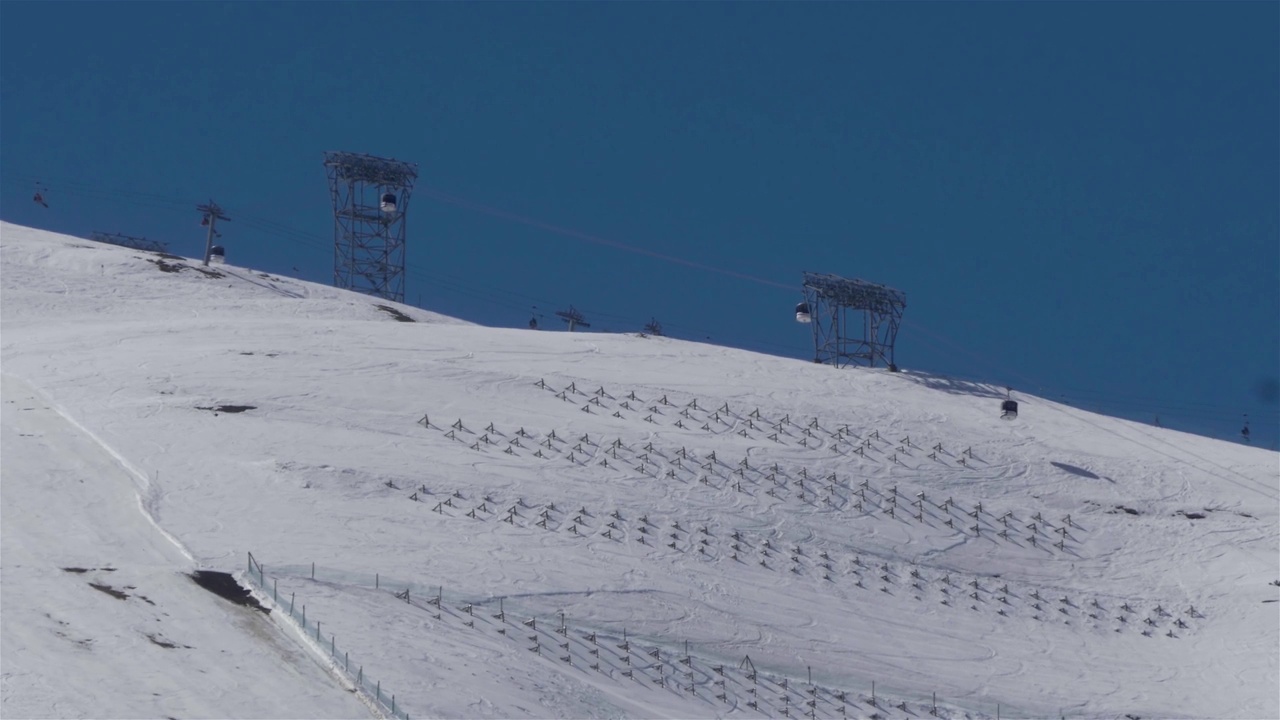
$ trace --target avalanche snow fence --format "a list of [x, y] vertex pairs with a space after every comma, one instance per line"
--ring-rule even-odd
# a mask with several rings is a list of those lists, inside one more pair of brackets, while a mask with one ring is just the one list
[[326, 639], [321, 631], [321, 620], [306, 617], [305, 604], [298, 604], [293, 593], [281, 603], [278, 591], [278, 583], [274, 577], [268, 583], [263, 566], [249, 552], [246, 575], [265, 597], [270, 599], [277, 610], [286, 615], [299, 629], [315, 650], [328, 655], [334, 668], [349, 680], [355, 688], [388, 717], [404, 720], [410, 720], [408, 713], [397, 704], [394, 693], [382, 688], [381, 683], [365, 673], [362, 665], [347, 652], [337, 647], [335, 635], [330, 634]]

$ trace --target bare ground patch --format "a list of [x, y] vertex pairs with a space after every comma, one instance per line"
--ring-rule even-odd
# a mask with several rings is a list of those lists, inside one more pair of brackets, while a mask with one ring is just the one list
[[238, 405], [226, 404], [215, 406], [197, 406], [195, 409], [212, 411], [216, 413], [220, 412], [225, 413], [241, 413], [250, 410], [256, 409], [257, 406], [247, 405]]
[[386, 305], [378, 304], [375, 307], [392, 316], [396, 320], [402, 322], [416, 322], [415, 320], [402, 312], [396, 309]]
[[90, 587], [120, 600], [125, 600], [130, 597], [128, 594], [122, 591], [105, 584], [90, 582]]
[[190, 574], [191, 579], [205, 589], [233, 603], [256, 609], [268, 615], [270, 610], [262, 606], [247, 589], [243, 588], [230, 573], [207, 570], [198, 570]]

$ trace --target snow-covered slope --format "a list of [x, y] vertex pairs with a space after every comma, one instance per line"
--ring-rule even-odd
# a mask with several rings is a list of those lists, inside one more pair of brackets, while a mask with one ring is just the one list
[[[7, 225], [0, 225], [3, 380], [3, 714], [81, 715], [70, 701], [90, 691], [117, 716], [168, 706], [130, 704], [127, 676], [157, 677], [186, 693], [177, 715], [344, 715], [362, 707], [316, 664], [300, 663], [276, 611], [270, 624], [172, 581], [194, 565], [237, 571], [251, 551], [279, 596], [290, 593], [391, 692], [410, 717], [764, 716], [927, 716], [958, 717], [1278, 717], [1280, 482], [1275, 453], [1126, 422], [1023, 396], [1018, 420], [999, 420], [999, 389], [915, 373], [847, 370], [658, 337], [486, 329], [393, 303], [233, 267], [212, 267]], [[110, 567], [130, 574], [130, 594], [167, 593], [162, 635], [190, 648], [151, 648], [119, 602], [61, 567]], [[122, 667], [61, 685], [49, 670], [86, 649], [61, 637], [36, 598], [74, 591], [81, 638], [106, 644]], [[69, 463], [115, 479], [92, 491], [68, 491]], [[213, 670], [198, 653], [215, 639], [238, 643]], [[37, 514], [55, 512], [89, 531], [53, 533]], [[299, 695], [312, 705], [278, 711]]]

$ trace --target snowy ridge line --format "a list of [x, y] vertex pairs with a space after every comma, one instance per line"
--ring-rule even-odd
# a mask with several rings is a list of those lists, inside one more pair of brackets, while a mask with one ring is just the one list
[[134, 478], [137, 485], [137, 499], [139, 510], [151, 525], [195, 566], [199, 565], [191, 551], [175, 536], [162, 527], [156, 518], [155, 513], [154, 485], [145, 473], [133, 465], [130, 461], [78, 421], [60, 405], [52, 400], [44, 391], [31, 381], [23, 379], [26, 384], [55, 412], [69, 424], [100, 447]]
[[[286, 616], [290, 622], [285, 624], [296, 632], [295, 637], [309, 649], [329, 669], [331, 673], [347, 689], [356, 693], [375, 716], [382, 720], [411, 720], [405, 708], [397, 706], [394, 693], [388, 699], [381, 687], [381, 683], [367, 676], [359, 664], [357, 672], [352, 672], [349, 653], [344, 652], [340, 661], [335, 638], [331, 633], [327, 648], [323, 641], [320, 621], [310, 622], [306, 617], [304, 603], [301, 607], [301, 615], [295, 613], [296, 603], [292, 593], [288, 605], [279, 600], [275, 584], [268, 589], [263, 568], [249, 552], [247, 568], [242, 575], [250, 581], [252, 591], [261, 604], [270, 606]], [[313, 623], [315, 630], [314, 637], [311, 630]]]
[[[381, 591], [441, 622], [447, 621], [474, 631], [490, 631], [536, 655], [548, 668], [561, 672], [575, 671], [617, 683], [632, 683], [682, 694], [700, 703], [712, 703], [716, 717], [726, 713], [758, 714], [764, 717], [843, 718], [895, 711], [905, 713], [910, 717], [937, 717], [946, 720], [987, 720], [1000, 717], [1029, 717], [1001, 703], [985, 699], [963, 703], [895, 688], [880, 681], [857, 678], [848, 684], [824, 677], [823, 667], [797, 673], [757, 666], [749, 650], [732, 641], [681, 641], [651, 633], [632, 633], [627, 628], [568, 621], [564, 612], [535, 607], [536, 600], [581, 595], [609, 596], [611, 591], [575, 591], [506, 595], [446, 595], [444, 587], [377, 576], [371, 583], [366, 573], [343, 571], [322, 566], [278, 565], [276, 570], [299, 580], [311, 580], [334, 588], [355, 587]], [[706, 716], [705, 708], [688, 716]], [[630, 596], [638, 591], [619, 591]]]

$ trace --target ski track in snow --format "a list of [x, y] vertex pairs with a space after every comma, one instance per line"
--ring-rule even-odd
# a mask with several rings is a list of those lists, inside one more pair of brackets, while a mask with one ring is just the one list
[[[844, 370], [666, 338], [488, 329], [400, 305], [416, 323], [394, 322], [376, 299], [235, 267], [161, 272], [152, 255], [3, 224], [0, 228], [5, 399], [3, 590], [7, 607], [80, 581], [56, 566], [91, 547], [55, 537], [12, 511], [61, 503], [58, 464], [18, 449], [42, 432], [51, 457], [118, 467], [118, 482], [99, 502], [112, 509], [134, 492], [134, 509], [79, 517], [142, 592], [157, 593], [194, 562], [236, 571], [249, 550], [265, 564], [268, 578], [296, 597], [416, 717], [815, 717], [928, 715], [937, 692], [939, 717], [1057, 717], [1280, 717], [1280, 632], [1275, 569], [1280, 562], [1277, 454], [1108, 418], [1023, 395], [1017, 421], [1000, 421], [996, 389], [913, 373]], [[89, 671], [70, 690], [50, 669], [88, 652], [80, 640], [131, 652], [86, 630], [138, 622], [102, 609], [137, 608], [91, 589], [57, 613], [78, 635], [46, 616], [5, 623], [3, 715], [75, 715], [80, 693], [109, 713], [274, 716], [272, 702], [315, 716], [369, 712], [324, 669], [319, 643], [295, 643], [286, 626], [218, 609], [179, 580], [162, 636], [202, 648], [236, 627], [238, 670], [251, 660], [256, 684], [235, 680], [227, 662], [201, 655], [195, 666], [146, 641], [130, 672], [180, 688], [178, 705], [141, 704], [111, 689], [129, 683]], [[169, 547], [158, 576], [126, 566], [125, 558], [157, 543]], [[57, 408], [66, 432], [28, 425], [24, 405]]]

